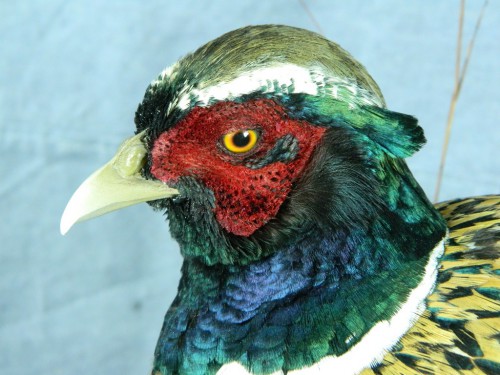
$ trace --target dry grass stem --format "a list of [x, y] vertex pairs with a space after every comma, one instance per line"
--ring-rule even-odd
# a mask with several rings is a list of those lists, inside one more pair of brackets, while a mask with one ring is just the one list
[[461, 67], [461, 53], [463, 26], [464, 18], [465, 0], [461, 0], [460, 9], [459, 24], [456, 53], [455, 70], [455, 82], [450, 104], [446, 125], [445, 134], [436, 184], [434, 198], [435, 203], [439, 200], [439, 195], [441, 188], [444, 170], [453, 123], [456, 106], [467, 70], [474, 45], [484, 12], [488, 2], [487, 0], [484, 2], [479, 15], [477, 19], [474, 31], [468, 45], [465, 58], [463, 63], [463, 67]]
[[300, 5], [301, 5], [316, 28], [321, 35], [325, 35], [319, 23], [316, 19], [314, 15], [310, 10], [308, 6], [305, 1], [306, 0], [299, 0]]

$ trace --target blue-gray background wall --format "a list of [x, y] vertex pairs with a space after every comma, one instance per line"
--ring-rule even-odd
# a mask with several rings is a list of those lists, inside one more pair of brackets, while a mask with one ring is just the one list
[[[77, 226], [65, 237], [59, 236], [58, 221], [68, 198], [83, 179], [111, 157], [122, 140], [133, 133], [133, 115], [148, 83], [165, 67], [189, 51], [231, 29], [250, 24], [281, 23], [317, 30], [298, 0], [253, 1], [73, 1], [64, 0], [0, 1], [0, 234], [0, 374], [148, 374], [155, 343], [166, 310], [175, 293], [181, 262], [176, 244], [171, 241], [163, 218], [143, 204]], [[428, 145], [408, 162], [429, 195], [433, 190], [453, 82], [459, 1], [364, 1], [305, 1], [327, 37], [336, 41], [363, 63], [382, 88], [390, 109], [416, 115], [427, 133]], [[458, 105], [441, 199], [500, 192], [499, 161], [499, 106], [500, 1], [491, 1], [485, 14]], [[464, 36], [468, 41], [482, 2], [476, 0], [467, 2]]]

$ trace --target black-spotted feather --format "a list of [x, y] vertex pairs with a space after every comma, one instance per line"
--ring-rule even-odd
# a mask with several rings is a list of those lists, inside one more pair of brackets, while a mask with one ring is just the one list
[[381, 364], [372, 369], [365, 370], [361, 374], [500, 374], [500, 196], [486, 196], [441, 203], [437, 207], [446, 220], [449, 228], [449, 240], [441, 262], [438, 283], [433, 294], [428, 297], [428, 307], [423, 315], [403, 338], [400, 343], [392, 352], [387, 354]]

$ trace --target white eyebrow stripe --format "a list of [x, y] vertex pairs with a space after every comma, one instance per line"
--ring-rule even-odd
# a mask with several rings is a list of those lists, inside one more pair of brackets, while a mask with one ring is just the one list
[[[191, 105], [191, 96], [197, 99], [197, 105], [206, 106], [212, 101], [231, 100], [240, 96], [258, 91], [264, 93], [288, 94], [293, 93], [302, 93], [312, 95], [329, 95], [336, 99], [347, 102], [353, 105], [371, 105], [383, 107], [383, 105], [377, 97], [367, 90], [361, 88], [352, 80], [325, 75], [321, 68], [307, 68], [292, 64], [279, 63], [272, 66], [257, 68], [241, 74], [233, 80], [199, 89], [183, 90], [177, 101], [177, 107], [183, 110], [188, 109]], [[173, 70], [169, 69], [167, 75], [172, 74]]]

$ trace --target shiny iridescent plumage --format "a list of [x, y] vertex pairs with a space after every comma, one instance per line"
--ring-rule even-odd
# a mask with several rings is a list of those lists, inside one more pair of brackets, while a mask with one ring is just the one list
[[[498, 369], [499, 309], [498, 242], [498, 198], [482, 198], [440, 206], [443, 218], [426, 197], [403, 160], [418, 150], [426, 140], [415, 118], [387, 110], [380, 90], [364, 68], [336, 44], [305, 30], [273, 25], [248, 27], [228, 33], [180, 60], [151, 83], [136, 114], [137, 135], [120, 150], [120, 156], [84, 184], [74, 201], [91, 200], [62, 222], [64, 230], [77, 220], [126, 205], [106, 194], [105, 202], [91, 197], [101, 189], [96, 181], [126, 181], [123, 189], [133, 188], [129, 202], [146, 201], [167, 214], [171, 231], [185, 259], [177, 296], [166, 315], [155, 354], [153, 373], [160, 374], [383, 373], [495, 373]], [[238, 133], [238, 147], [228, 148], [226, 140]], [[137, 195], [137, 186], [145, 185], [147, 192]], [[161, 182], [172, 188], [163, 194]]]

